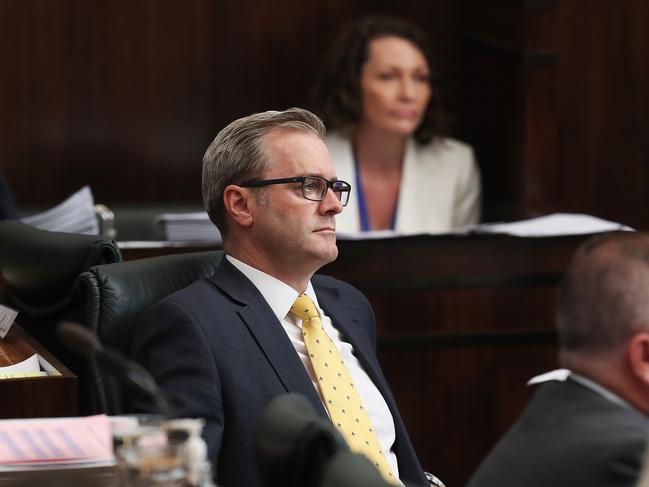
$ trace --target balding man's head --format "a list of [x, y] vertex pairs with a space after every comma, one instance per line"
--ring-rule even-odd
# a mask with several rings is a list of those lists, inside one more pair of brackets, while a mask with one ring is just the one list
[[575, 256], [561, 288], [559, 300], [558, 317], [561, 362], [563, 366], [589, 378], [612, 391], [638, 409], [649, 415], [649, 234], [627, 232], [594, 237], [580, 247]]
[[594, 237], [581, 246], [575, 256], [560, 290], [558, 313], [559, 336], [562, 353], [575, 353], [586, 356], [599, 356], [622, 346], [637, 332], [649, 331], [649, 235], [638, 233], [625, 232]]

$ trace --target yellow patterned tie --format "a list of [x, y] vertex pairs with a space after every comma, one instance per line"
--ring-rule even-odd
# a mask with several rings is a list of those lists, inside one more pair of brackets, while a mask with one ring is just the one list
[[395, 478], [383, 453], [369, 417], [363, 405], [359, 394], [336, 346], [324, 329], [315, 304], [307, 295], [299, 295], [290, 311], [302, 320], [302, 334], [317, 379], [321, 394], [332, 421], [339, 429], [353, 452], [362, 453], [372, 461], [387, 481], [395, 482]]

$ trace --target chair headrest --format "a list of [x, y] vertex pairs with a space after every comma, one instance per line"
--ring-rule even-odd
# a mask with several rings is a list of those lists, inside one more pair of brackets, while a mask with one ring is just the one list
[[23, 312], [37, 316], [52, 314], [66, 308], [74, 300], [74, 284], [78, 275], [94, 265], [121, 261], [121, 254], [115, 241], [100, 236], [44, 231], [18, 221], [1, 221], [0, 226], [0, 271], [11, 302], [19, 307]]
[[92, 267], [89, 271], [79, 276], [78, 284], [86, 295], [87, 317], [86, 325], [97, 334], [101, 342], [128, 353], [132, 329], [142, 313], [153, 304], [168, 295], [189, 285], [200, 278], [211, 276], [215, 271], [223, 256], [223, 251], [208, 251], [155, 257]]

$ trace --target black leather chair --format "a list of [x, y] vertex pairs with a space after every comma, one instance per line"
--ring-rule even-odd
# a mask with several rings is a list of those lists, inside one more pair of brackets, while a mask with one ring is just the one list
[[[166, 296], [186, 286], [199, 279], [213, 274], [223, 255], [222, 251], [205, 252], [178, 254], [96, 266], [79, 276], [78, 283], [79, 289], [86, 297], [86, 316], [83, 321], [87, 327], [95, 333], [104, 346], [116, 349], [128, 356], [131, 349], [132, 330], [149, 306]], [[120, 414], [132, 411], [132, 405], [121, 381], [99, 366], [94, 370], [90, 400], [96, 412], [103, 412], [109, 414]]]
[[0, 301], [19, 310], [18, 323], [40, 342], [78, 376], [80, 389], [84, 387], [83, 371], [86, 367], [84, 361], [61, 344], [56, 333], [56, 325], [63, 320], [79, 320], [84, 314], [75, 285], [78, 275], [95, 265], [121, 261], [121, 253], [115, 241], [99, 236], [43, 231], [18, 221], [1, 221], [0, 226], [0, 281]]

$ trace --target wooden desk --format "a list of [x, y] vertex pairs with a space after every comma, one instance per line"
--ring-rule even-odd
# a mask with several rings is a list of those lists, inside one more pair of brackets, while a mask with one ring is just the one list
[[20, 362], [36, 353], [44, 358], [62, 375], [53, 375], [42, 377], [7, 379], [0, 379], [0, 419], [73, 416], [77, 415], [77, 378], [55, 357], [40, 344], [30, 337], [19, 325], [14, 324], [4, 340], [0, 340], [0, 367]]
[[[525, 384], [529, 377], [557, 367], [554, 322], [554, 308], [557, 285], [573, 253], [585, 237], [570, 237], [527, 239], [493, 236], [440, 236], [339, 242], [339, 258], [320, 271], [354, 284], [367, 296], [375, 311], [379, 341], [379, 359], [423, 465], [451, 486], [464, 484], [489, 450], [519, 415], [532, 392]], [[173, 248], [126, 249], [122, 251], [125, 259], [179, 252], [214, 250], [209, 246], [182, 246]]]
[[93, 467], [87, 468], [57, 469], [38, 471], [28, 471], [4, 472], [0, 471], [0, 487], [41, 487], [45, 486], [50, 487], [119, 487], [118, 478], [116, 467]]

